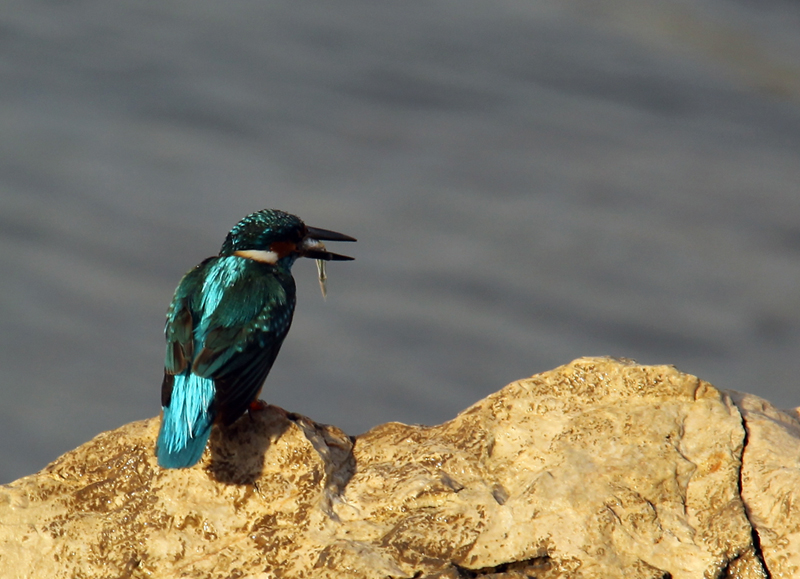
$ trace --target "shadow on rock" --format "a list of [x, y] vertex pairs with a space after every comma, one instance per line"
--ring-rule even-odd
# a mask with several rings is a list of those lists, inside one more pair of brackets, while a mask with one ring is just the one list
[[237, 485], [254, 484], [263, 472], [265, 455], [270, 445], [279, 439], [292, 424], [285, 411], [275, 406], [268, 405], [263, 409], [249, 412], [241, 417], [228, 428], [214, 428], [210, 441], [211, 461], [209, 471], [218, 482]]

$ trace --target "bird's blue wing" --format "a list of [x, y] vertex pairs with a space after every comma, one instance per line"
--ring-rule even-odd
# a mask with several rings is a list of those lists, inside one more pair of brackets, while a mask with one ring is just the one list
[[229, 425], [242, 414], [256, 397], [273, 364], [291, 324], [295, 301], [295, 287], [291, 276], [272, 271], [267, 276], [261, 269], [268, 266], [250, 261], [231, 285], [227, 286], [214, 310], [202, 322], [202, 344], [198, 344], [191, 370], [196, 375], [213, 379], [215, 386], [215, 406], [218, 419]]
[[161, 396], [163, 408], [170, 405], [174, 376], [184, 373], [191, 365], [194, 355], [194, 330], [197, 317], [192, 308], [193, 297], [199, 293], [202, 287], [206, 269], [214, 258], [209, 258], [188, 272], [182, 279], [175, 292], [167, 314], [165, 329], [166, 345], [164, 377]]
[[186, 274], [177, 287], [168, 311], [165, 329], [166, 343], [165, 366], [161, 392], [163, 414], [156, 446], [159, 464], [165, 468], [183, 468], [191, 466], [200, 459], [211, 431], [214, 415], [212, 404], [215, 387], [211, 381], [191, 374], [190, 369], [194, 353], [194, 336], [197, 318], [192, 306], [195, 296], [202, 291], [206, 272], [215, 259], [209, 258]]

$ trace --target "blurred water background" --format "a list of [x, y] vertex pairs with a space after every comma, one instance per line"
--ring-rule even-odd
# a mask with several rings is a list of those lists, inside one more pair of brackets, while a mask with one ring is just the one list
[[722, 388], [754, 392], [786, 407], [800, 406], [800, 3], [786, 0], [624, 0], [331, 2], [163, 0], [157, 3], [5, 0], [0, 11], [0, 484], [32, 472], [102, 431], [159, 414], [164, 314], [182, 273], [217, 250], [229, 228], [249, 212], [271, 206], [297, 214], [309, 224], [355, 235], [359, 243], [338, 247], [357, 261], [330, 264], [328, 302], [320, 298], [313, 261], [294, 266], [299, 289], [296, 320], [263, 392], [265, 400], [356, 434], [384, 421], [437, 424], [509, 382], [588, 355], [612, 355], [677, 366]]

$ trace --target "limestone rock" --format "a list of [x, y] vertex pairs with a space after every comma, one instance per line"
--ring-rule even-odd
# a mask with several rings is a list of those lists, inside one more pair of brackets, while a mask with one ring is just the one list
[[353, 439], [337, 429], [272, 407], [242, 418], [226, 432], [216, 431], [202, 462], [188, 470], [161, 470], [152, 455], [159, 419], [137, 422], [99, 436], [35, 474], [0, 488], [0, 576], [12, 578], [122, 577], [273, 578], [567, 578], [748, 578], [800, 576], [800, 422], [796, 413], [781, 412], [754, 396], [720, 392], [709, 384], [666, 366], [642, 366], [626, 361], [591, 357], [511, 384], [442, 425], [430, 427], [388, 423]]

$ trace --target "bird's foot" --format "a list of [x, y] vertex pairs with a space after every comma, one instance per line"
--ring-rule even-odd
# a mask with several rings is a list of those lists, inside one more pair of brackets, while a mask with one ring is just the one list
[[256, 399], [251, 402], [248, 408], [248, 412], [253, 412], [257, 411], [266, 410], [270, 405], [264, 401], [259, 399]]

